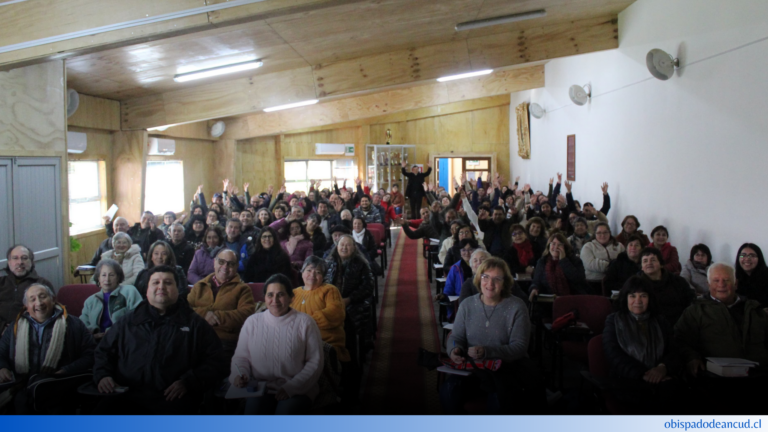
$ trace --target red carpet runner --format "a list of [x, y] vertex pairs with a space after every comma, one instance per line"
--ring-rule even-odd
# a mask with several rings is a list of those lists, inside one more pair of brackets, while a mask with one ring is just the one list
[[391, 261], [382, 299], [382, 306], [379, 321], [379, 334], [364, 393], [363, 409], [366, 414], [440, 414], [436, 385], [437, 373], [428, 371], [416, 364], [419, 347], [436, 352], [440, 349], [431, 291], [426, 272], [427, 263], [422, 254], [422, 240], [410, 240], [400, 232]]

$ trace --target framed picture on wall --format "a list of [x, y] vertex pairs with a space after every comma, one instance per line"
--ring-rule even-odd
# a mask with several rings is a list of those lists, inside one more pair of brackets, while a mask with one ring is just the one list
[[576, 154], [575, 139], [575, 135], [567, 135], [567, 181], [575, 181], [576, 173], [575, 168]]

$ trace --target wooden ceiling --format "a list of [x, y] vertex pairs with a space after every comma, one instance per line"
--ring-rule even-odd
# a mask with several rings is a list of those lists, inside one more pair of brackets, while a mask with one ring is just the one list
[[[514, 52], [518, 32], [595, 18], [614, 17], [635, 0], [368, 0], [348, 2], [323, 8], [198, 32], [74, 57], [67, 60], [68, 85], [83, 93], [121, 101], [202, 86], [212, 83], [309, 67], [317, 71], [334, 67], [349, 69], [357, 59], [379, 55], [400, 57], [399, 52], [427, 46], [439, 46], [444, 65], [431, 65], [442, 74], [512, 64], [509, 59], [491, 64], [484, 58], [490, 50]], [[177, 84], [173, 79], [174, 74], [256, 58], [264, 59], [264, 66], [259, 70]], [[457, 33], [453, 27], [460, 22], [544, 8], [547, 12], [547, 17]], [[226, 21], [232, 9], [209, 15], [209, 22], [214, 25]], [[396, 74], [413, 72], [423, 62], [415, 61], [403, 63], [403, 70], [387, 71]], [[365, 90], [367, 84], [362, 82], [362, 88], [350, 88], [343, 86], [348, 77], [342, 74], [338, 92]], [[322, 97], [331, 93], [320, 88], [317, 93]]]

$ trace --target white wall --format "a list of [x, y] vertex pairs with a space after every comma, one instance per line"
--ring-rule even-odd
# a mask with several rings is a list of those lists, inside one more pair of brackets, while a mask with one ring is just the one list
[[[768, 47], [768, 2], [733, 0], [638, 0], [619, 16], [620, 49], [549, 61], [545, 70], [546, 88], [512, 94], [510, 116], [511, 174], [545, 191], [549, 177], [566, 170], [566, 135], [576, 134], [576, 180], [573, 191], [575, 198], [601, 205], [600, 183], [607, 180], [613, 204], [609, 217], [615, 234], [624, 215], [636, 214], [646, 234], [659, 223], [668, 227], [672, 244], [677, 246], [682, 260], [687, 259], [692, 245], [702, 241], [710, 247], [715, 260], [734, 263], [736, 250], [746, 240], [768, 248], [767, 218], [768, 206], [764, 190], [768, 180]], [[514, 107], [523, 101], [539, 103], [549, 111], [540, 121], [531, 117], [531, 159], [523, 160], [518, 155]], [[659, 48], [681, 58], [682, 68], [668, 82], [652, 78], [645, 65], [645, 55], [651, 48]], [[567, 96], [570, 85], [587, 83], [593, 86], [591, 103], [581, 107], [573, 105]]]

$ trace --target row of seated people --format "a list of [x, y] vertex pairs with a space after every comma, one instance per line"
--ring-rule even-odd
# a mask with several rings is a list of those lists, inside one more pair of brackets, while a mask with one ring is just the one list
[[[35, 274], [33, 254], [23, 245], [14, 246], [8, 253], [9, 273], [2, 281], [22, 282], [19, 306], [5, 324], [0, 346], [0, 406], [17, 413], [71, 413], [82, 401], [72, 383], [89, 372], [99, 393], [108, 396], [125, 391], [117, 397], [101, 397], [94, 412], [108, 414], [145, 413], [181, 414], [197, 412], [203, 397], [215, 389], [228, 374], [232, 385], [243, 387], [253, 380], [266, 381], [271, 394], [247, 400], [246, 413], [308, 413], [319, 393], [319, 380], [329, 348], [341, 365], [341, 401], [354, 408], [359, 395], [360, 368], [356, 357], [358, 328], [366, 309], [360, 306], [370, 297], [372, 274], [351, 235], [339, 238], [338, 253], [328, 260], [309, 255], [301, 267], [302, 286], [293, 289], [293, 282], [285, 275], [276, 272], [265, 282], [265, 303], [255, 303], [250, 287], [241, 280], [237, 272], [239, 262], [237, 254], [223, 247], [214, 257], [214, 270], [187, 291], [177, 267], [161, 263], [147, 270], [147, 290], [141, 294], [135, 286], [126, 284], [121, 264], [106, 258], [97, 264], [96, 283], [100, 290], [85, 301], [80, 318], [69, 315], [66, 308], [57, 302], [51, 283]], [[40, 383], [49, 383], [46, 392], [37, 391]]]

